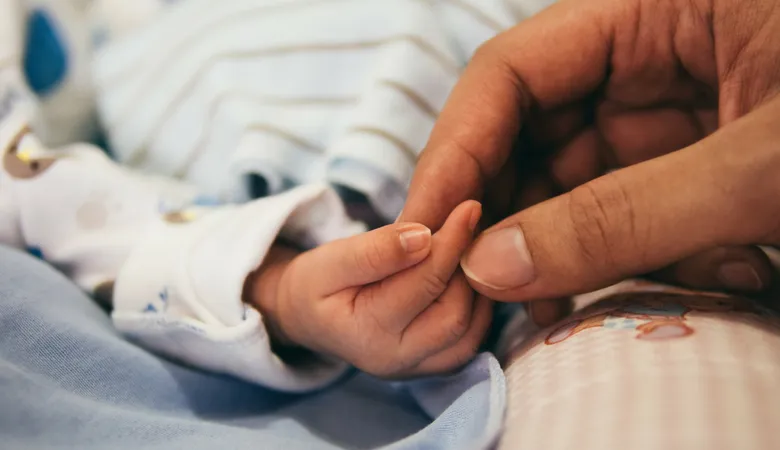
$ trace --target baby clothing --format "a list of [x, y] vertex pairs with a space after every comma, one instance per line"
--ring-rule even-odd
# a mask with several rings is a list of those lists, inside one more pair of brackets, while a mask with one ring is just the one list
[[187, 179], [210, 195], [228, 201], [246, 201], [250, 195], [246, 180], [249, 174], [261, 175], [273, 195], [298, 184], [323, 183], [345, 186], [364, 195], [385, 221], [393, 221], [400, 212], [415, 162], [452, 87], [476, 48], [489, 38], [517, 22], [519, 14], [532, 14], [549, 1], [519, 2], [496, 0], [245, 0], [224, 1], [98, 0], [91, 2], [85, 20], [95, 47], [91, 67], [94, 95], [111, 150], [121, 163], [159, 174]]
[[343, 185], [364, 194], [385, 220], [392, 221], [399, 214], [415, 162], [448, 95], [472, 52], [480, 43], [513, 23], [515, 18], [498, 1], [440, 2], [365, 0], [270, 1], [242, 0], [227, 2], [191, 0], [171, 6], [135, 32], [115, 40], [108, 37], [96, 52], [93, 71], [99, 109], [113, 151], [120, 162], [164, 174], [186, 178], [220, 198], [243, 201], [248, 196], [243, 181], [246, 174], [259, 174], [267, 181], [271, 195], [295, 185], [322, 182]]

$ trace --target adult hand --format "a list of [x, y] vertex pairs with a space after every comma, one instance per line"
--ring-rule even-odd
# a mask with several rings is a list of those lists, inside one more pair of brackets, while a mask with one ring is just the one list
[[[692, 287], [758, 291], [769, 285], [772, 275], [766, 257], [753, 244], [780, 244], [780, 96], [780, 4], [773, 0], [588, 0], [561, 2], [491, 40], [478, 51], [453, 92], [420, 159], [401, 219], [437, 228], [455, 206], [466, 198], [484, 198], [485, 207], [500, 207], [499, 219], [521, 210], [485, 231], [464, 257], [462, 265], [476, 290], [496, 300], [519, 301], [557, 298], [602, 287], [622, 278], [657, 271]], [[550, 303], [545, 314], [555, 316], [560, 310]]]

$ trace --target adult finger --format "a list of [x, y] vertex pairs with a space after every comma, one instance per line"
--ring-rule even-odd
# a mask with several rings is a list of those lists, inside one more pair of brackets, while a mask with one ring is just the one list
[[493, 299], [517, 301], [556, 297], [595, 289], [626, 277], [649, 272], [702, 251], [722, 245], [744, 245], [774, 237], [778, 206], [767, 201], [780, 187], [776, 174], [780, 159], [775, 144], [779, 137], [775, 121], [780, 112], [780, 98], [683, 150], [614, 172], [585, 184], [568, 193], [523, 211], [483, 233], [464, 256], [462, 267], [476, 289]]
[[605, 160], [609, 150], [598, 131], [593, 127], [582, 132], [565, 145], [558, 153], [551, 158], [550, 165], [550, 172], [558, 187], [564, 191], [568, 191], [597, 177], [603, 173], [607, 165]]
[[578, 100], [595, 89], [605, 77], [610, 51], [613, 16], [623, 12], [623, 8], [602, 8], [589, 2], [570, 1], [557, 4], [486, 43], [476, 53], [447, 101], [420, 159], [410, 186], [409, 195], [401, 219], [423, 223], [436, 230], [456, 205], [469, 198], [478, 198], [485, 183], [499, 172], [506, 160], [526, 114], [533, 104], [545, 110]]
[[538, 300], [527, 303], [526, 310], [530, 318], [537, 326], [542, 327], [550, 326], [559, 320], [565, 317], [571, 313], [573, 308], [573, 304], [572, 299], [568, 297], [563, 298]]
[[725, 289], [733, 292], [752, 293], [763, 291], [771, 284], [773, 276], [773, 269], [770, 261], [766, 254], [758, 248], [753, 246], [740, 247], [729, 246], [711, 249], [684, 259], [653, 274], [653, 278], [669, 283], [698, 289], [713, 290]]

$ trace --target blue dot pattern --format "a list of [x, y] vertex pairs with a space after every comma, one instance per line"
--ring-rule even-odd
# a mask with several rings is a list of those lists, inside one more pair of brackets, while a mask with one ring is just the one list
[[160, 308], [163, 312], [167, 309], [168, 303], [168, 298], [169, 296], [167, 287], [163, 287], [163, 288], [158, 294], [159, 299], [161, 308], [154, 305], [152, 302], [148, 303], [143, 309], [142, 312], [147, 313], [156, 313], [160, 311]]
[[44, 10], [33, 10], [28, 19], [24, 59], [24, 72], [30, 86], [36, 94], [43, 96], [53, 93], [66, 77], [69, 62], [67, 48], [58, 34], [56, 24], [52, 17]]
[[42, 260], [44, 259], [44, 256], [42, 251], [39, 247], [35, 246], [29, 246], [31, 247], [27, 247], [27, 252], [32, 255]]

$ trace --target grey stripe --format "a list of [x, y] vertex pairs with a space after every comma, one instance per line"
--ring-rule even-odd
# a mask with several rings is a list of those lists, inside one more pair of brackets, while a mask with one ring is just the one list
[[470, 15], [476, 20], [489, 28], [493, 29], [497, 33], [503, 32], [505, 28], [503, 25], [491, 17], [489, 15], [472, 4], [467, 2], [464, 0], [445, 0], [450, 4], [460, 9]]
[[[202, 41], [208, 41], [216, 30], [232, 26], [237, 22], [254, 19], [258, 16], [265, 16], [271, 14], [305, 8], [325, 3], [342, 2], [346, 0], [303, 0], [305, 1], [292, 2], [279, 5], [264, 5], [248, 10], [239, 11], [224, 17], [218, 21], [206, 23], [203, 27], [193, 32], [191, 36], [175, 45], [157, 59], [162, 62], [170, 63], [187, 49], [192, 47]], [[135, 76], [136, 72], [130, 68], [126, 68], [103, 80], [98, 88], [100, 91], [111, 89], [119, 83], [123, 83]], [[146, 78], [156, 79], [159, 73], [153, 75]], [[142, 63], [148, 65], [149, 60]]]
[[404, 141], [390, 132], [374, 127], [355, 127], [348, 130], [348, 133], [352, 133], [367, 134], [384, 139], [390, 142], [400, 150], [407, 158], [412, 165], [416, 165], [418, 153]]
[[438, 117], [439, 111], [435, 108], [424, 98], [410, 87], [402, 83], [391, 80], [381, 80], [377, 83], [391, 88], [402, 94], [405, 97], [426, 115], [435, 121]]
[[[205, 73], [218, 62], [226, 60], [255, 58], [259, 56], [300, 52], [334, 51], [353, 50], [377, 47], [397, 42], [406, 42], [410, 43], [441, 63], [446, 69], [458, 75], [460, 70], [457, 64], [447, 56], [418, 36], [410, 35], [400, 35], [384, 39], [351, 43], [321, 44], [286, 46], [274, 48], [245, 51], [213, 56], [193, 74], [191, 78], [181, 85], [176, 95], [166, 106], [161, 116], [158, 120], [161, 126], [172, 116], [177, 107], [194, 88]], [[117, 115], [118, 119], [107, 125], [110, 133], [120, 124], [125, 121], [127, 116], [131, 114], [134, 106], [138, 106], [138, 101], [128, 106], [122, 113]], [[145, 155], [132, 154], [127, 158], [134, 161], [144, 160]]]
[[[227, 92], [220, 95], [210, 104], [205, 124], [198, 141], [182, 165], [176, 172], [177, 177], [186, 175], [192, 166], [202, 155], [205, 150], [206, 144], [211, 131], [211, 126], [221, 104], [230, 98], [241, 96], [243, 100], [249, 99], [263, 104], [295, 107], [304, 106], [340, 106], [354, 104], [358, 99], [354, 97], [325, 97], [319, 98], [311, 97], [289, 98], [274, 96], [256, 96], [248, 97], [240, 92]], [[286, 132], [277, 133], [277, 135], [282, 135], [287, 139], [297, 143], [302, 147], [310, 149], [314, 147], [307, 142]], [[150, 135], [155, 136], [162, 127], [158, 126]], [[147, 143], [139, 148], [148, 148]], [[133, 153], [140, 154], [143, 152], [139, 151]], [[261, 129], [268, 129], [261, 125]]]
[[[242, 130], [242, 134], [252, 131], [261, 132], [279, 137], [292, 143], [302, 150], [319, 155], [324, 153], [325, 149], [289, 131], [267, 123], [254, 123], [249, 125]], [[187, 164], [175, 172], [174, 176], [180, 178], [184, 178], [191, 167], [197, 161], [193, 158], [188, 158]]]

